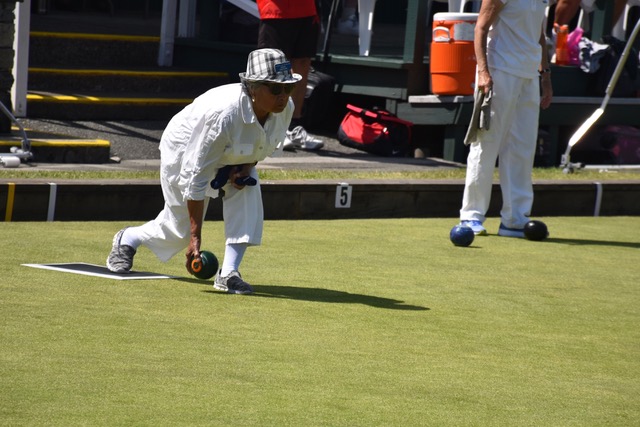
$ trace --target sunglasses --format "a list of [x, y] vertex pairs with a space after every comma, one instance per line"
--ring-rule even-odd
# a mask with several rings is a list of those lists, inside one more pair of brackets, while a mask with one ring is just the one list
[[283, 93], [287, 95], [291, 94], [295, 88], [295, 84], [287, 84], [267, 83], [263, 83], [263, 85], [267, 87], [272, 95], [277, 96]]

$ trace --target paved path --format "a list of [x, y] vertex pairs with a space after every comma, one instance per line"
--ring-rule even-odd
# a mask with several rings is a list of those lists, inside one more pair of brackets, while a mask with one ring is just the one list
[[[73, 122], [57, 120], [44, 120], [28, 119], [20, 120], [27, 133], [27, 137], [32, 140], [41, 139], [53, 140], [96, 139], [108, 140], [111, 144], [111, 155], [115, 162], [107, 164], [55, 164], [34, 162], [39, 169], [49, 169], [62, 170], [66, 169], [83, 170], [136, 169], [158, 169], [160, 155], [157, 144], [167, 122], [153, 121], [125, 121]], [[436, 158], [393, 158], [376, 156], [343, 146], [330, 134], [318, 135], [325, 143], [325, 148], [315, 152], [300, 150], [293, 152], [284, 152], [281, 157], [269, 158], [260, 164], [260, 168], [315, 169], [344, 169], [394, 171], [420, 171], [426, 168], [456, 168], [464, 166]]]

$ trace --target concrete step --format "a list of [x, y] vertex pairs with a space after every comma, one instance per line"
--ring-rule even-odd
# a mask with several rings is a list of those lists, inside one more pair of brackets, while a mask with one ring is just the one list
[[168, 121], [174, 115], [192, 101], [193, 97], [184, 98], [176, 97], [161, 97], [156, 93], [147, 94], [141, 93], [114, 95], [101, 93], [53, 92], [29, 91], [27, 98], [27, 113], [29, 118], [44, 118], [66, 120], [158, 120]]
[[88, 139], [56, 134], [49, 132], [34, 131], [30, 129], [25, 129], [25, 134], [21, 133], [19, 128], [13, 126], [10, 134], [0, 135], [0, 153], [10, 153], [13, 147], [31, 152], [32, 158], [28, 163], [50, 163], [99, 164], [110, 163], [110, 141], [102, 139]]
[[153, 36], [138, 36], [48, 32], [30, 32], [29, 63], [31, 67], [54, 67], [69, 68], [73, 67], [86, 68], [106, 68], [153, 67], [157, 65], [158, 52], [160, 38]]
[[90, 92], [108, 93], [112, 96], [116, 94], [131, 92], [154, 93], [158, 96], [165, 97], [170, 93], [186, 97], [194, 97], [213, 87], [229, 83], [229, 73], [218, 72], [192, 71], [162, 68], [134, 69], [86, 69], [48, 68], [30, 67], [29, 72], [28, 85], [30, 91], [49, 91], [53, 89], [57, 91]]
[[160, 67], [156, 65], [160, 37], [151, 36], [52, 32], [34, 31], [30, 37], [30, 64], [28, 86], [27, 111], [28, 117], [69, 120], [168, 120], [195, 97], [209, 89], [230, 82], [229, 73], [223, 72]]
[[[76, 33], [117, 34], [154, 36], [160, 35], [161, 27], [162, 0], [118, 0], [121, 6], [116, 8], [113, 14], [90, 7], [100, 3], [107, 3], [103, 1], [54, 0], [42, 1], [37, 0], [30, 3], [38, 3], [38, 12], [32, 11], [30, 18], [30, 27], [32, 31], [49, 32], [72, 32]], [[134, 4], [141, 2], [158, 5], [146, 13], [140, 7], [136, 12], [132, 8]], [[69, 7], [79, 3], [84, 3], [88, 7], [76, 8]], [[65, 7], [59, 7], [61, 3], [65, 3]], [[44, 5], [46, 10], [41, 10]]]

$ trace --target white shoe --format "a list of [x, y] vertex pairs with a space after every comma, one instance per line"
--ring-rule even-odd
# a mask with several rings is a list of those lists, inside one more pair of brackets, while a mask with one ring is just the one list
[[478, 235], [485, 236], [488, 234], [486, 230], [483, 226], [481, 221], [476, 220], [462, 220], [460, 224], [460, 225], [465, 226], [466, 226], [472, 229], [474, 233], [474, 235]]
[[353, 36], [359, 36], [359, 23], [358, 19], [355, 14], [348, 17], [348, 18], [339, 20], [336, 27], [337, 33], [344, 35]]
[[289, 136], [289, 131], [287, 131], [283, 145], [283, 150], [290, 151], [295, 151], [296, 149], [297, 148], [301, 148], [297, 146], [296, 145]]
[[252, 286], [243, 280], [239, 272], [237, 271], [232, 271], [229, 275], [225, 277], [221, 277], [221, 272], [219, 272], [215, 279], [214, 284], [214, 289], [225, 292], [229, 293], [238, 294], [250, 294], [254, 292]]
[[321, 149], [324, 145], [323, 141], [308, 134], [306, 130], [301, 126], [296, 126], [293, 130], [287, 131], [283, 147], [284, 150], [293, 151], [297, 148], [299, 148], [310, 151], [315, 151]]

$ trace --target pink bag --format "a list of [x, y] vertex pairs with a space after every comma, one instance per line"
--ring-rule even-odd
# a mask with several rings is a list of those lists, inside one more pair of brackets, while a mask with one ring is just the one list
[[569, 51], [569, 65], [580, 66], [580, 52], [579, 43], [582, 37], [584, 32], [582, 28], [578, 27], [570, 33], [567, 38], [567, 47]]

